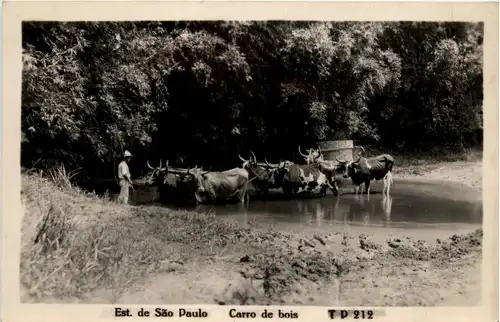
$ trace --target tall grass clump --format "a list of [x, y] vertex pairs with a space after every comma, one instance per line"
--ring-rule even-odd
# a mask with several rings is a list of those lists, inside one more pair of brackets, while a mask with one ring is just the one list
[[[233, 230], [232, 226], [223, 222], [216, 221], [214, 216], [185, 212], [176, 212], [160, 207], [135, 207], [117, 204], [86, 193], [71, 184], [71, 174], [60, 168], [45, 175], [38, 173], [24, 174], [22, 178], [22, 200], [25, 212], [22, 222], [22, 231], [20, 273], [21, 283], [27, 292], [28, 301], [34, 302], [47, 301], [55, 302], [68, 299], [72, 301], [83, 300], [88, 293], [99, 288], [111, 289], [117, 297], [122, 291], [149, 275], [159, 271], [164, 260], [174, 258], [180, 260], [195, 256], [193, 249], [222, 248], [226, 246]], [[209, 256], [210, 252], [205, 250], [201, 253]]]

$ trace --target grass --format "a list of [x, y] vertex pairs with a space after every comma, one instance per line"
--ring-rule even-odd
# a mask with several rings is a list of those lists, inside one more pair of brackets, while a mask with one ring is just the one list
[[[213, 215], [208, 215], [184, 212], [174, 212], [158, 207], [134, 207], [119, 205], [84, 192], [70, 184], [69, 175], [64, 170], [60, 169], [45, 177], [38, 174], [24, 174], [22, 180], [22, 195], [25, 212], [22, 224], [21, 281], [31, 299], [81, 297], [92, 290], [103, 287], [118, 290], [126, 288], [148, 275], [152, 274], [159, 270], [162, 262], [179, 256], [178, 248], [188, 243], [191, 251], [181, 253], [181, 257], [194, 257], [198, 248], [206, 256], [217, 255], [229, 244], [228, 239], [233, 235], [234, 227], [229, 224], [216, 220]], [[176, 260], [187, 260], [188, 258], [176, 258]]]

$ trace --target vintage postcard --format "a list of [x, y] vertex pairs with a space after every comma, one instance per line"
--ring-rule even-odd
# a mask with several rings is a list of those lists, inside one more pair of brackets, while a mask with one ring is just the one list
[[2, 294], [2, 321], [82, 321], [104, 319], [199, 321], [275, 320], [324, 321], [347, 319], [391, 321], [495, 321], [498, 315], [498, 3], [473, 3], [139, 2], [21, 2], [3, 4]]

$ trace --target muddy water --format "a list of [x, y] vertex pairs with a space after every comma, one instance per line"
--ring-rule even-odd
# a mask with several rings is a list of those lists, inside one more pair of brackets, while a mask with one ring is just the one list
[[[238, 205], [230, 205], [214, 206], [206, 205], [190, 208], [183, 207], [176, 209], [193, 210], [201, 213], [211, 212], [224, 219], [244, 225], [265, 229], [272, 228], [282, 232], [317, 233], [348, 232], [352, 234], [366, 233], [383, 242], [388, 235], [406, 236], [433, 242], [437, 238], [446, 238], [455, 233], [466, 233], [482, 226], [482, 194], [465, 186], [448, 183], [410, 180], [401, 179], [394, 182], [389, 198], [380, 193], [382, 189], [381, 181], [372, 184], [370, 198], [366, 195], [354, 195], [350, 182], [341, 182], [341, 197], [335, 197], [330, 194], [323, 198], [305, 198], [285, 200], [280, 190], [270, 192], [273, 196], [267, 201], [252, 199], [248, 208]], [[155, 187], [144, 187], [131, 192], [131, 204], [147, 204], [152, 202], [157, 195]]]
[[466, 187], [447, 184], [411, 181], [397, 181], [393, 187], [389, 197], [381, 195], [381, 184], [373, 184], [370, 196], [362, 195], [355, 196], [350, 187], [343, 188], [339, 198], [329, 195], [324, 198], [311, 198], [288, 200], [252, 201], [247, 209], [239, 205], [209, 206], [198, 206], [195, 211], [202, 212], [211, 211], [222, 218], [258, 228], [271, 228], [284, 232], [318, 233], [347, 232], [354, 234], [365, 233], [382, 242], [389, 235], [407, 236], [434, 242], [436, 238], [446, 238], [453, 234], [468, 232], [482, 226], [482, 207], [481, 194]]

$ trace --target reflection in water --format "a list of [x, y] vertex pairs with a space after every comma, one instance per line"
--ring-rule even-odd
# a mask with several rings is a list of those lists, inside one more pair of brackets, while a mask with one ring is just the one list
[[383, 194], [382, 199], [381, 206], [382, 204], [382, 209], [384, 214], [385, 220], [386, 225], [389, 225], [391, 221], [391, 217], [392, 201], [392, 196]]
[[254, 221], [260, 224], [301, 229], [305, 226], [319, 228], [331, 231], [340, 225], [349, 230], [351, 225], [395, 227], [417, 227], [424, 223], [435, 224], [461, 223], [468, 224], [482, 224], [482, 203], [472, 198], [469, 192], [460, 192], [444, 186], [407, 183], [400, 183], [397, 190], [391, 188], [391, 194], [372, 193], [369, 199], [366, 195], [344, 194], [337, 198], [328, 194], [325, 198], [311, 198], [287, 200], [253, 201], [247, 207], [239, 203], [224, 205], [200, 205], [192, 208], [176, 207], [178, 209], [194, 210], [200, 213], [214, 213], [218, 216], [229, 218], [245, 224]]
[[355, 206], [350, 205], [349, 209], [350, 213], [349, 220], [351, 221], [356, 218], [357, 214], [360, 214], [361, 221], [365, 227], [370, 225], [370, 215], [375, 215], [375, 203], [370, 203], [370, 199], [369, 195], [355, 195], [354, 198], [355, 202]]
[[321, 227], [323, 225], [323, 221], [325, 217], [325, 209], [323, 208], [318, 204], [317, 203], [316, 218], [317, 227]]
[[[380, 226], [393, 227], [402, 223], [406, 226], [417, 225], [421, 223], [472, 223], [477, 224], [482, 222], [482, 206], [480, 202], [465, 199], [461, 196], [452, 201], [447, 196], [456, 192], [449, 190], [445, 192], [449, 195], [443, 195], [439, 190], [444, 188], [437, 186], [408, 185], [404, 186], [399, 184], [397, 190], [392, 190], [390, 195], [379, 193], [372, 194], [369, 199], [367, 195], [344, 194], [337, 198], [330, 195], [323, 198], [311, 198], [288, 200], [254, 201], [247, 208], [240, 204], [218, 206], [212, 207], [218, 216], [230, 217], [239, 221], [247, 221], [247, 217], [253, 218], [262, 223], [276, 224], [283, 223], [312, 226], [329, 228], [341, 224], [349, 225], [356, 223], [365, 226]], [[203, 207], [196, 209], [202, 211]]]

